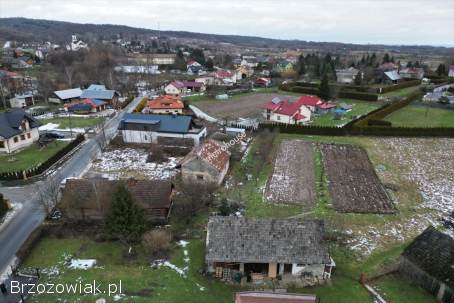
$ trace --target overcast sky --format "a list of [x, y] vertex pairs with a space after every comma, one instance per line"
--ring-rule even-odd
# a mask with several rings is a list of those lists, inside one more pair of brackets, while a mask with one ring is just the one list
[[67, 21], [81, 23], [101, 23], [118, 24], [155, 29], [159, 26], [163, 30], [182, 30], [208, 33], [250, 35], [274, 38], [361, 43], [454, 45], [454, 0], [279, 0], [201, 0], [197, 1], [191, 0], [92, 0], [88, 1], [68, 0], [33, 0], [0, 0], [0, 17], [24, 17]]

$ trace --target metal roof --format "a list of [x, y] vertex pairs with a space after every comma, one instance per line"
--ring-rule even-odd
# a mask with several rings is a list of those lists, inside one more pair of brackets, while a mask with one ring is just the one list
[[83, 91], [80, 97], [83, 98], [99, 99], [106, 100], [112, 100], [116, 92], [114, 91], [116, 90], [102, 90], [88, 89]]
[[86, 89], [89, 90], [95, 90], [102, 91], [107, 90], [105, 86], [105, 85], [92, 84]]
[[74, 98], [78, 98], [81, 96], [82, 92], [83, 91], [79, 88], [75, 88], [71, 89], [55, 91], [54, 93], [59, 99], [64, 100]]
[[391, 71], [388, 71], [384, 73], [389, 79], [393, 81], [400, 80], [401, 78], [401, 77], [397, 71], [395, 70]]
[[181, 133], [188, 133], [190, 129], [192, 118], [191, 116], [173, 115], [160, 115], [138, 114], [125, 114], [121, 124], [122, 126], [129, 123], [137, 124], [150, 125], [155, 125], [159, 123], [159, 127], [156, 131], [160, 132]]

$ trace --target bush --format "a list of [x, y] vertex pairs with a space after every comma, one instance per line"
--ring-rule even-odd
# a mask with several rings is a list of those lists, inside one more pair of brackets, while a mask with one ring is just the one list
[[155, 229], [147, 232], [142, 236], [142, 244], [146, 249], [150, 250], [153, 255], [164, 254], [170, 250], [171, 246], [172, 236], [170, 232], [166, 230], [162, 229]]
[[377, 93], [382, 94], [397, 90], [398, 90], [409, 87], [416, 86], [421, 84], [421, 81], [419, 80], [409, 80], [411, 81], [406, 81], [390, 86], [385, 87], [377, 88]]
[[143, 109], [144, 109], [147, 103], [148, 99], [147, 97], [144, 97], [137, 106], [134, 110], [134, 112], [139, 113], [141, 113]]
[[377, 101], [378, 99], [378, 95], [376, 94], [366, 93], [350, 91], [340, 91], [338, 97], [341, 98], [349, 98], [361, 100], [370, 101]]
[[291, 92], [301, 93], [304, 94], [319, 95], [319, 90], [318, 88], [304, 87], [299, 86], [295, 86], [290, 89]]

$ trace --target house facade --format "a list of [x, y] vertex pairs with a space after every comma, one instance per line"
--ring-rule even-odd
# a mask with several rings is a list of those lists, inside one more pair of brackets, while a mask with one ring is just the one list
[[424, 76], [424, 69], [422, 68], [417, 68], [414, 67], [410, 68], [404, 68], [400, 70], [399, 69], [399, 74], [402, 78], [407, 79], [422, 80]]
[[10, 111], [0, 112], [0, 153], [11, 153], [31, 145], [39, 140], [39, 133], [38, 128], [40, 125], [39, 121], [28, 114], [22, 109], [14, 109]]
[[33, 94], [29, 93], [27, 94], [19, 94], [21, 95], [16, 94], [15, 97], [9, 100], [11, 108], [24, 108], [28, 106], [31, 106], [35, 104]]
[[71, 112], [85, 114], [95, 113], [100, 112], [106, 109], [107, 104], [105, 101], [97, 99], [85, 98], [87, 99], [82, 100], [78, 102], [69, 103], [64, 106], [65, 110]]
[[168, 95], [179, 96], [184, 96], [191, 93], [197, 93], [204, 92], [205, 90], [205, 86], [202, 82], [194, 81], [173, 81], [165, 87], [165, 93]]
[[202, 144], [195, 148], [185, 157], [181, 163], [181, 175], [183, 180], [187, 182], [211, 183], [220, 185], [224, 179], [228, 171], [229, 167], [230, 152], [219, 142], [212, 140], [207, 140]]
[[324, 240], [324, 223], [318, 220], [301, 222], [295, 219], [264, 219], [227, 216], [229, 217], [211, 217], [208, 221], [206, 247], [206, 260], [208, 272], [225, 281], [238, 282], [250, 282], [257, 284], [267, 281], [272, 281], [280, 286], [291, 285], [305, 286], [322, 284], [330, 279], [332, 270], [335, 265], [329, 254], [327, 245]]
[[450, 236], [439, 231], [433, 227], [429, 227], [410, 244], [404, 251], [400, 259], [399, 268], [399, 272], [411, 281], [431, 293], [439, 302], [446, 303], [454, 303], [454, 297], [454, 239]]
[[173, 186], [170, 181], [156, 180], [110, 180], [102, 178], [96, 178], [92, 179], [68, 179], [63, 190], [62, 198], [59, 204], [59, 208], [65, 217], [71, 220], [102, 220], [108, 212], [115, 192], [117, 188], [120, 184], [124, 184], [129, 191], [136, 202], [143, 208], [145, 216], [148, 220], [155, 222], [167, 222], [172, 204], [173, 194]]
[[336, 75], [338, 84], [339, 83], [343, 83], [348, 84], [353, 83], [356, 77], [360, 71], [357, 69], [353, 67], [350, 67], [346, 69], [336, 69]]
[[159, 114], [183, 114], [184, 107], [184, 103], [179, 97], [170, 95], [164, 95], [152, 100], [147, 101], [147, 103], [143, 111], [144, 113]]
[[153, 143], [160, 143], [160, 141], [171, 140], [177, 144], [180, 142], [189, 142], [195, 146], [199, 145], [207, 135], [207, 131], [205, 127], [196, 126], [191, 116], [177, 115], [136, 114], [125, 114], [120, 124], [119, 130], [121, 131], [124, 143], [138, 143], [142, 144]]

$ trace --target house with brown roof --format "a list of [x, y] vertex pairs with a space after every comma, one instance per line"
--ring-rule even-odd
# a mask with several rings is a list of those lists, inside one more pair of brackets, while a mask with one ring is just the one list
[[200, 82], [192, 81], [173, 81], [164, 88], [165, 92], [168, 95], [179, 96], [184, 96], [191, 93], [197, 93], [204, 92], [206, 88], [205, 87], [204, 83]]
[[295, 219], [267, 219], [236, 217], [231, 216], [227, 217], [210, 217], [207, 228], [206, 251], [206, 261], [208, 272], [225, 281], [238, 282], [250, 282], [257, 284], [267, 281], [271, 281], [280, 286], [291, 285], [305, 286], [321, 284], [330, 279], [332, 270], [335, 265], [329, 254], [328, 246], [324, 239], [324, 222], [319, 220], [303, 221]]
[[454, 303], [454, 239], [450, 236], [439, 231], [433, 227], [428, 227], [425, 231], [414, 240], [404, 251], [400, 259], [399, 270], [404, 276], [429, 292], [436, 297], [439, 302], [448, 303]]
[[143, 111], [144, 113], [159, 114], [183, 114], [184, 104], [182, 100], [177, 96], [168, 95], [164, 95], [152, 100], [148, 100], [145, 107]]
[[211, 139], [193, 149], [181, 162], [181, 171], [182, 179], [187, 182], [197, 182], [221, 184], [229, 168], [230, 152], [220, 143]]
[[155, 222], [167, 222], [172, 204], [173, 192], [174, 190], [171, 182], [162, 180], [110, 180], [103, 178], [93, 178], [91, 179], [67, 179], [59, 206], [64, 216], [71, 220], [102, 220], [108, 212], [116, 190], [121, 183], [124, 183], [134, 199], [144, 210], [146, 218], [150, 221]]
[[235, 303], [315, 303], [319, 302], [319, 301], [316, 295], [308, 294], [286, 293], [278, 293], [262, 291], [245, 291], [236, 293], [235, 298]]

